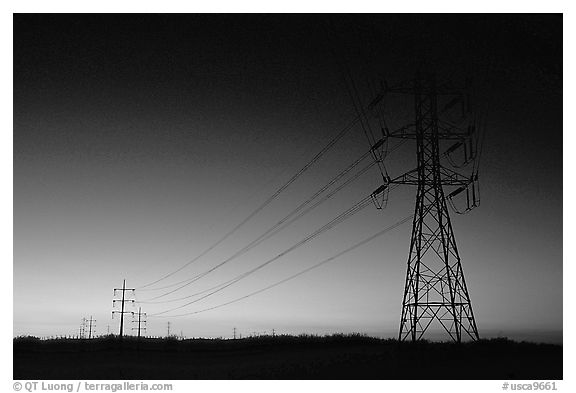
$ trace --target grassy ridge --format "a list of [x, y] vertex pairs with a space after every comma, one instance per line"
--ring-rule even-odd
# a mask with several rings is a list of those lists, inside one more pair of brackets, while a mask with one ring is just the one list
[[413, 343], [400, 343], [395, 340], [374, 338], [358, 334], [346, 335], [339, 334], [326, 336], [299, 335], [263, 336], [233, 340], [227, 339], [195, 339], [179, 340], [172, 338], [157, 339], [126, 337], [122, 340], [112, 335], [89, 340], [67, 339], [40, 340], [30, 337], [14, 338], [14, 379], [562, 379], [562, 346], [547, 344], [520, 343], [504, 339], [483, 340], [461, 344], [424, 342]]

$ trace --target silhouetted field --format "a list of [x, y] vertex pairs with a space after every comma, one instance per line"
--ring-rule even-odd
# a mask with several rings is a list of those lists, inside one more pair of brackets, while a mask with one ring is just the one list
[[562, 347], [557, 345], [514, 342], [506, 339], [496, 339], [460, 344], [423, 342], [412, 344], [357, 335], [334, 335], [330, 336], [265, 336], [235, 340], [207, 339], [178, 340], [174, 339], [135, 339], [127, 336], [123, 341], [111, 336], [88, 340], [69, 339], [43, 340], [28, 337], [14, 339], [14, 379], [166, 379], [170, 380], [207, 379], [508, 379], [525, 379], [534, 380], [562, 379]]

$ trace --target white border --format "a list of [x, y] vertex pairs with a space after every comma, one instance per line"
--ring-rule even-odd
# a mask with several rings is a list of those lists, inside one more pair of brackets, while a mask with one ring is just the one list
[[[13, 172], [12, 143], [12, 12], [47, 12], [51, 13], [86, 12], [179, 12], [349, 12], [353, 13], [372, 12], [549, 12], [564, 12], [564, 69], [568, 71], [564, 78], [564, 91], [569, 92], [564, 98], [564, 113], [570, 113], [573, 107], [574, 78], [569, 70], [574, 70], [574, 22], [568, 1], [485, 1], [479, 2], [414, 0], [410, 2], [391, 2], [367, 0], [343, 1], [322, 1], [300, 0], [279, 3], [270, 1], [224, 1], [199, 3], [194, 1], [119, 1], [103, 0], [98, 2], [54, 1], [15, 1], [3, 2], [3, 11], [0, 26], [3, 53], [9, 53], [2, 60], [2, 87], [3, 97], [1, 109], [5, 126], [2, 132], [0, 173], [4, 190], [2, 197], [2, 290], [3, 312], [12, 318], [12, 222], [12, 176]], [[398, 391], [409, 389], [424, 389], [428, 392], [460, 392], [464, 391], [481, 392], [501, 391], [502, 381], [291, 381], [279, 383], [271, 381], [168, 381], [174, 383], [175, 391], [210, 390], [258, 392], [263, 391], [292, 392], [297, 389], [348, 391], [353, 390], [379, 391], [383, 388]], [[574, 341], [572, 337], [574, 318], [572, 312], [574, 301], [568, 278], [574, 277], [574, 253], [566, 246], [564, 252], [564, 380], [559, 383], [559, 391], [575, 391], [571, 370], [573, 370]], [[564, 127], [564, 245], [571, 245], [574, 230], [571, 223], [576, 221], [575, 208], [571, 201], [574, 190], [574, 154], [570, 148], [576, 145], [573, 129], [568, 121]], [[5, 322], [1, 325], [2, 351], [5, 361], [1, 367], [2, 381], [11, 385], [5, 390], [12, 389], [12, 324]]]

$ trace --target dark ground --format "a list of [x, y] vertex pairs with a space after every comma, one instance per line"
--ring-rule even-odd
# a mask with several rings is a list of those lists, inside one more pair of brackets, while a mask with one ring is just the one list
[[384, 340], [356, 335], [348, 336], [337, 335], [328, 337], [294, 336], [261, 337], [238, 340], [209, 340], [199, 339], [179, 341], [174, 339], [144, 339], [140, 342], [128, 337], [121, 343], [116, 337], [107, 337], [90, 340], [64, 339], [42, 341], [34, 338], [14, 338], [14, 380], [53, 379], [136, 379], [145, 380], [162, 379], [171, 380], [206, 379], [507, 379], [552, 380], [562, 379], [562, 346], [546, 344], [519, 343], [504, 339], [486, 340], [458, 345], [450, 343], [399, 343], [394, 340]]

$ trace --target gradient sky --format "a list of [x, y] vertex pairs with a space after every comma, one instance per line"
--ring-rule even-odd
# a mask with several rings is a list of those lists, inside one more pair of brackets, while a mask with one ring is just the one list
[[[467, 215], [451, 215], [480, 335], [561, 341], [562, 315], [562, 15], [410, 16], [162, 15], [14, 15], [14, 335], [76, 334], [82, 317], [97, 318], [97, 333], [117, 332], [119, 319], [111, 319], [113, 291], [125, 277], [129, 288], [140, 287], [184, 265], [247, 216], [321, 149], [356, 114], [344, 83], [343, 69], [349, 67], [365, 105], [384, 79], [391, 83], [411, 78], [423, 57], [440, 79], [472, 74], [478, 87], [475, 97], [487, 114], [487, 135], [480, 170], [482, 205]], [[185, 317], [148, 319], [148, 334], [163, 335], [170, 320], [173, 332], [191, 336], [231, 336], [233, 326], [245, 335], [254, 332], [302, 333], [361, 332], [393, 337], [397, 334], [411, 227], [410, 223], [318, 269], [271, 290], [223, 308]], [[369, 207], [347, 221], [238, 284], [175, 313], [191, 312], [216, 305], [269, 285], [322, 260], [413, 213], [415, 190], [409, 186], [391, 191], [387, 209]], [[367, 143], [360, 127], [354, 129], [290, 188], [219, 247], [162, 284], [167, 285], [193, 276], [215, 265], [258, 236], [367, 150]], [[374, 168], [324, 205], [248, 253], [167, 299], [188, 295], [227, 280], [271, 258], [379, 187], [379, 174]], [[415, 145], [407, 143], [388, 157], [386, 165], [392, 176], [414, 167]], [[391, 129], [408, 122], [412, 103], [391, 102], [385, 111]], [[150, 314], [185, 303], [142, 304]], [[161, 291], [136, 291], [140, 301]]]

